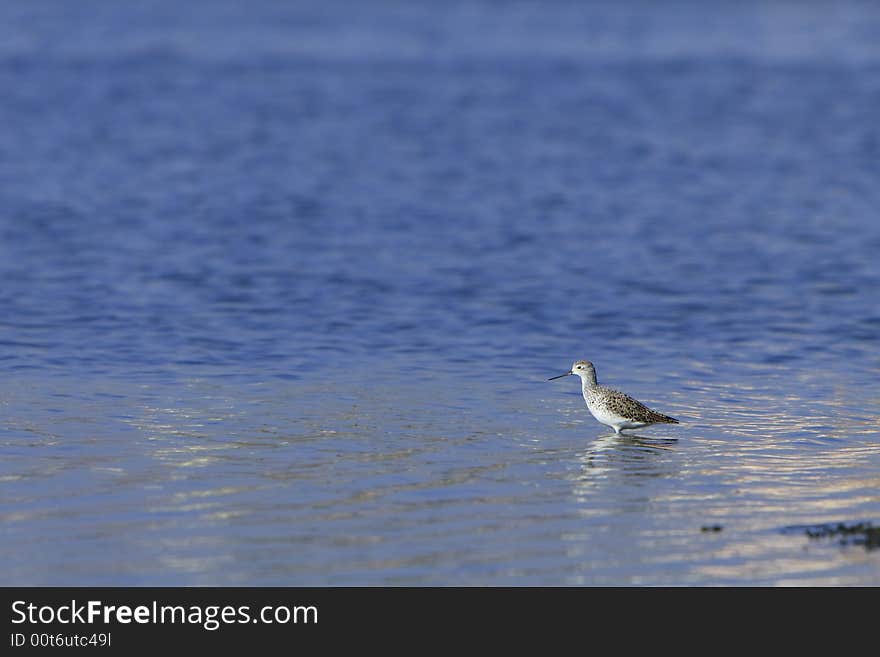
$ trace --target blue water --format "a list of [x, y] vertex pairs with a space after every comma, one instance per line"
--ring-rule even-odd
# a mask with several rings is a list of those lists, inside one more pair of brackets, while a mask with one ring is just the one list
[[[880, 585], [880, 551], [810, 539], [785, 527], [823, 522], [880, 520], [880, 120], [880, 7], [867, 3], [674, 3], [318, 2], [57, 2], [0, 2], [0, 547], [1, 584], [223, 585], [536, 584]], [[574, 378], [546, 382], [582, 357], [595, 362], [600, 379], [683, 421], [619, 439], [588, 416]]]

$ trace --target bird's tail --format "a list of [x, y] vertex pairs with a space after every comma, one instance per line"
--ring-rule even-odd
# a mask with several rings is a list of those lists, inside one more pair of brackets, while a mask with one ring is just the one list
[[660, 422], [665, 423], [675, 424], [679, 424], [681, 422], [680, 421], [670, 416], [662, 415], [661, 413], [661, 417]]

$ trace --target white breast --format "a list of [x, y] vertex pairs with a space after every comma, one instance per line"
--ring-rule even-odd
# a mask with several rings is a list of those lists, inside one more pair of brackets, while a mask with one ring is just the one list
[[597, 404], [590, 404], [588, 401], [587, 405], [590, 412], [600, 423], [610, 426], [624, 425], [629, 423], [628, 419], [608, 410], [608, 409]]

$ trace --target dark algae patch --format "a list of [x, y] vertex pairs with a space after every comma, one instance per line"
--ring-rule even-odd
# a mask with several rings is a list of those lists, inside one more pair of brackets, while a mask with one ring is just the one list
[[802, 525], [787, 527], [784, 531], [788, 533], [795, 532], [802, 532], [811, 539], [836, 539], [840, 545], [863, 545], [867, 551], [880, 548], [880, 526], [875, 526], [870, 522], [839, 522], [814, 525]]

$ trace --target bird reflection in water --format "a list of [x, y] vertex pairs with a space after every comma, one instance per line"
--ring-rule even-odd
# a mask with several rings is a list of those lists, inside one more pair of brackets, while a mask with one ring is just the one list
[[577, 456], [580, 467], [576, 478], [579, 487], [585, 485], [592, 486], [601, 481], [619, 477], [662, 477], [670, 474], [670, 468], [676, 468], [667, 459], [658, 457], [673, 451], [678, 440], [669, 438], [649, 437], [632, 434], [611, 434], [599, 437]]
[[594, 441], [590, 446], [597, 452], [615, 448], [624, 448], [629, 447], [664, 450], [670, 450], [678, 443], [678, 439], [674, 438], [661, 438], [650, 436], [642, 436], [634, 434], [616, 434], [612, 433], [601, 437]]

